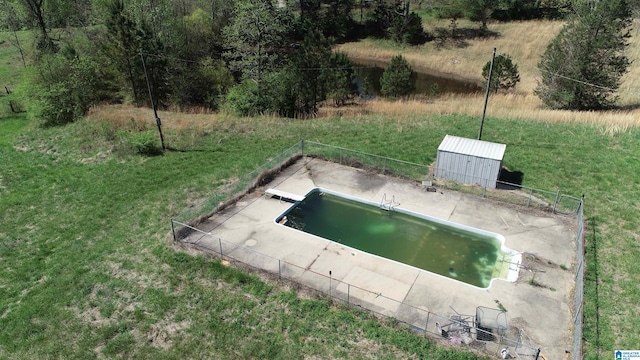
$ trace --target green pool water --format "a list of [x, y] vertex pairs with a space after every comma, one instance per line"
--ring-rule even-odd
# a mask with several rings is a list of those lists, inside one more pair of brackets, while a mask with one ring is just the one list
[[[322, 191], [316, 189], [281, 215], [277, 220], [287, 226], [369, 253], [400, 262], [482, 288], [488, 287], [497, 268], [496, 262], [501, 255], [501, 242], [498, 235], [455, 224], [441, 221], [431, 221], [426, 217], [399, 210], [387, 211], [374, 204], [369, 204]], [[281, 220], [286, 216], [286, 222]]]

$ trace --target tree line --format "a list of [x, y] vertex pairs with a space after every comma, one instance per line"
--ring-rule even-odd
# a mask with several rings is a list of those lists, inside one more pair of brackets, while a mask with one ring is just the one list
[[[554, 40], [541, 63], [543, 80], [536, 92], [549, 106], [564, 108], [580, 107], [595, 108], [611, 105], [610, 94], [603, 91], [588, 101], [574, 100], [565, 103], [568, 91], [558, 79], [547, 80], [546, 73], [576, 78], [587, 73], [594, 82], [604, 76], [597, 71], [605, 69], [617, 74], [606, 83], [606, 89], [614, 89], [628, 63], [621, 53], [630, 17], [629, 7], [624, 0], [599, 1], [595, 0], [450, 0], [444, 1], [388, 0], [132, 0], [6, 0], [0, 4], [0, 25], [9, 32], [32, 28], [34, 36], [33, 48], [26, 52], [16, 36], [12, 42], [21, 50], [24, 64], [30, 68], [24, 86], [28, 93], [30, 113], [45, 120], [47, 124], [62, 124], [83, 116], [92, 104], [103, 102], [150, 105], [147, 83], [157, 106], [204, 106], [211, 109], [225, 108], [240, 115], [271, 113], [292, 117], [312, 116], [321, 101], [330, 100], [337, 104], [344, 104], [355, 93], [353, 65], [345, 54], [332, 52], [335, 43], [371, 36], [387, 38], [407, 46], [419, 45], [434, 38], [422, 28], [422, 19], [415, 9], [438, 17], [456, 19], [464, 17], [477, 21], [480, 37], [491, 19], [523, 19], [531, 17], [569, 18], [568, 25], [559, 36], [574, 37], [567, 40]], [[383, 79], [383, 91], [390, 96], [401, 96], [411, 89], [397, 79], [411, 79], [411, 69], [403, 58], [393, 60], [392, 72]], [[569, 46], [582, 46], [581, 31], [590, 31], [610, 36], [584, 46], [605, 47], [610, 51], [558, 61], [558, 52]], [[499, 78], [492, 89], [515, 86], [517, 68], [508, 57], [498, 61], [496, 71], [504, 64], [511, 79]], [[594, 63], [572, 66], [565, 76], [559, 64], [571, 64], [571, 60]], [[597, 64], [605, 58], [610, 62], [605, 68]], [[585, 89], [572, 89], [581, 94]], [[144, 73], [143, 60], [148, 71]]]

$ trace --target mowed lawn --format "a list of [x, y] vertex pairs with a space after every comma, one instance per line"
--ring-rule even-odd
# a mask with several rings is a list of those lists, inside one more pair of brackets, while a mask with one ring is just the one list
[[[23, 117], [5, 116], [0, 120], [0, 256], [0, 358], [191, 358], [247, 358], [336, 357], [359, 358], [475, 358], [471, 355], [434, 348], [420, 336], [396, 328], [392, 322], [380, 322], [363, 313], [338, 307], [325, 300], [300, 300], [283, 285], [265, 283], [255, 277], [221, 266], [217, 261], [183, 252], [170, 246], [170, 217], [197, 203], [234, 178], [243, 175], [302, 138], [424, 164], [431, 163], [445, 133], [475, 138], [479, 119], [466, 116], [373, 115], [311, 120], [292, 120], [268, 118], [240, 119], [210, 115], [194, 115], [193, 128], [187, 126], [189, 115], [179, 114], [181, 129], [171, 129], [171, 114], [164, 114], [168, 144], [176, 149], [161, 156], [145, 157], [129, 152], [110, 122], [94, 117], [63, 127], [44, 129], [31, 126]], [[612, 135], [600, 127], [487, 118], [483, 134], [485, 140], [507, 143], [504, 166], [524, 173], [524, 185], [576, 195], [586, 194], [588, 268], [585, 299], [585, 331], [587, 358], [610, 355], [610, 348], [633, 348], [639, 341], [637, 315], [640, 294], [636, 282], [640, 271], [635, 260], [638, 256], [638, 193], [640, 162], [636, 145], [640, 135], [636, 128]]]

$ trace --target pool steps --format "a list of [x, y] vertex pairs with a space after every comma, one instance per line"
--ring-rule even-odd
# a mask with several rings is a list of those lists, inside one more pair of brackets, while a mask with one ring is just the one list
[[388, 211], [395, 211], [395, 207], [399, 206], [400, 204], [401, 203], [395, 201], [395, 195], [393, 195], [391, 199], [387, 199], [386, 193], [384, 193], [380, 203], [380, 209]]

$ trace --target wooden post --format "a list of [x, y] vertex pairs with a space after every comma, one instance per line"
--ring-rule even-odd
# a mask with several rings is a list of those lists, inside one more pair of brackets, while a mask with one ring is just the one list
[[142, 59], [143, 68], [144, 70], [147, 84], [150, 98], [152, 105], [156, 122], [157, 127], [159, 132], [162, 148], [163, 152], [165, 149], [164, 138], [162, 133], [161, 126], [161, 121], [159, 117], [158, 117], [156, 104], [153, 98], [152, 93], [151, 87], [147, 70], [146, 65], [145, 59], [141, 48], [140, 51], [140, 55]]
[[493, 49], [492, 57], [490, 65], [489, 74], [488, 78], [486, 91], [483, 111], [481, 121], [478, 137], [478, 140], [481, 140], [483, 128], [487, 106], [490, 89], [490, 85], [492, 76], [492, 71], [496, 53], [496, 48]]

